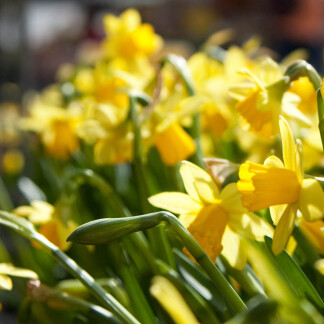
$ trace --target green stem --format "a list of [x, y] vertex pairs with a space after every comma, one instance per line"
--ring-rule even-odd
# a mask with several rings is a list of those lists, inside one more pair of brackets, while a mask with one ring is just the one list
[[[169, 63], [174, 67], [181, 77], [186, 87], [187, 92], [189, 96], [194, 96], [195, 94], [194, 82], [188, 66], [186, 61], [183, 57], [172, 54], [168, 54], [161, 63], [162, 66], [167, 63]], [[189, 133], [193, 138], [195, 142], [196, 147], [196, 151], [192, 157], [192, 161], [199, 166], [204, 169], [206, 169], [205, 165], [203, 161], [203, 156], [200, 138], [201, 131], [200, 126], [200, 114], [198, 113], [193, 116], [193, 123], [190, 129]]]
[[14, 209], [14, 206], [8, 191], [1, 177], [0, 178], [0, 207], [1, 209], [6, 211], [10, 211]]
[[[68, 191], [72, 189], [68, 186], [74, 185], [73, 189], [76, 190], [76, 185], [79, 186], [83, 183], [86, 182], [97, 188], [106, 199], [108, 203], [116, 213], [120, 217], [128, 217], [132, 216], [129, 210], [120, 199], [116, 194], [108, 182], [102, 177], [91, 170], [85, 169], [87, 170], [80, 170], [74, 173], [74, 174], [67, 182], [66, 192], [63, 194], [69, 195]], [[132, 234], [129, 238], [125, 238], [124, 242], [126, 247], [132, 250], [137, 249], [141, 253], [132, 253], [132, 257], [136, 259], [137, 255], [145, 259], [145, 263], [138, 267], [144, 271], [148, 264], [152, 272], [156, 273], [156, 268], [153, 255], [150, 249], [150, 247], [144, 234], [140, 232]]]
[[17, 216], [8, 212], [0, 211], [0, 224], [7, 226], [19, 234], [31, 240], [33, 240], [40, 244], [44, 251], [51, 255], [55, 259], [73, 276], [78, 279], [87, 287], [94, 297], [110, 310], [111, 310], [121, 319], [126, 323], [133, 324], [140, 324], [113, 296], [108, 293], [99, 285], [95, 281], [92, 277], [73, 260], [52, 243], [45, 237], [36, 231], [32, 223], [23, 218]]
[[180, 239], [189, 252], [201, 266], [216, 285], [233, 311], [237, 313], [247, 308], [244, 303], [233, 288], [225, 278], [216, 266], [210, 259], [195, 239], [177, 218], [172, 213], [162, 211], [154, 213], [132, 217], [125, 219], [103, 219], [85, 224], [76, 229], [68, 238], [69, 241], [84, 244], [95, 244], [106, 243], [112, 240], [137, 231], [144, 230], [154, 227], [162, 222], [166, 222], [170, 228]]
[[121, 321], [111, 313], [104, 308], [97, 305], [91, 303], [80, 298], [74, 297], [55, 289], [52, 289], [43, 284], [41, 284], [39, 280], [31, 280], [28, 284], [28, 294], [32, 299], [37, 301], [44, 302], [49, 306], [55, 309], [66, 310], [75, 310], [80, 312], [94, 319], [97, 321], [110, 323], [121, 324]]
[[285, 71], [285, 75], [289, 77], [291, 82], [292, 81], [296, 80], [299, 78], [304, 76], [308, 77], [309, 80], [313, 85], [316, 92], [320, 87], [321, 83], [321, 78], [320, 76], [314, 67], [310, 64], [303, 60], [297, 60], [291, 64]]
[[[139, 191], [142, 209], [145, 212], [151, 212], [155, 209], [149, 204], [148, 199], [150, 195], [145, 169], [142, 158], [141, 131], [138, 119], [138, 114], [136, 108], [137, 101], [142, 102], [147, 105], [149, 102], [144, 99], [136, 92], [132, 92], [129, 94], [130, 106], [129, 105], [131, 119], [133, 124], [134, 137], [133, 152], [134, 156], [133, 158], [135, 178]], [[175, 267], [175, 263], [173, 254], [165, 232], [162, 225], [148, 231], [148, 235], [152, 248], [156, 255], [168, 263], [170, 266]]]
[[317, 105], [318, 109], [319, 125], [318, 125], [321, 137], [321, 138], [323, 149], [324, 151], [324, 101], [320, 89], [318, 89], [317, 92]]
[[256, 277], [256, 276], [252, 271], [252, 269], [248, 269], [246, 266], [243, 270], [238, 270], [230, 266], [230, 265], [224, 256], [221, 255], [220, 258], [222, 262], [226, 269], [227, 273], [238, 281], [242, 287], [250, 297], [252, 297], [256, 295], [265, 295], [265, 293], [261, 283]]
[[123, 282], [132, 302], [134, 306], [134, 312], [137, 317], [141, 323], [146, 324], [151, 324], [156, 323], [156, 319], [148, 302], [140, 286], [135, 274], [132, 263], [130, 262], [129, 257], [125, 249], [123, 249], [121, 245], [117, 243], [110, 246], [112, 252], [114, 257], [114, 263], [116, 270]]

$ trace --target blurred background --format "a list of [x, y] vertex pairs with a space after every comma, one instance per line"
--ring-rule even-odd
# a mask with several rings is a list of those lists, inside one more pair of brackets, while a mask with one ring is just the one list
[[196, 50], [213, 32], [226, 28], [232, 28], [235, 33], [232, 41], [240, 45], [250, 37], [256, 35], [261, 38], [263, 46], [271, 48], [276, 59], [280, 59], [295, 48], [304, 48], [308, 50], [310, 63], [322, 72], [323, 66], [322, 44], [323, 40], [323, 1], [319, 0], [199, 0], [86, 0], [75, 1], [45, 0], [40, 1], [16, 0], [0, 0], [0, 101], [19, 100], [22, 93], [29, 89], [39, 89], [54, 81], [58, 67], [63, 63], [75, 61], [85, 48], [91, 51], [104, 36], [102, 25], [102, 16], [107, 13], [117, 14], [130, 7], [138, 8], [144, 21], [152, 24], [156, 30], [169, 44], [182, 50], [184, 55], [190, 55], [191, 51]]

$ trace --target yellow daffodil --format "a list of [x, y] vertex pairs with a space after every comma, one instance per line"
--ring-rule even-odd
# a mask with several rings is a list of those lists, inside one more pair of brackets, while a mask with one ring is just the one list
[[73, 221], [69, 220], [65, 222], [56, 214], [55, 207], [48, 203], [44, 201], [32, 201], [30, 206], [21, 206], [15, 209], [14, 213], [19, 216], [28, 218], [28, 220], [39, 227], [39, 233], [43, 235], [50, 241], [61, 249], [66, 250], [70, 247], [70, 242], [66, 242], [66, 239], [71, 232], [77, 227]]
[[263, 240], [264, 235], [272, 235], [272, 229], [270, 225], [257, 216], [249, 212], [242, 206], [239, 194], [234, 183], [227, 185], [220, 193], [216, 184], [208, 173], [190, 162], [184, 161], [180, 167], [180, 172], [185, 187], [188, 194], [177, 192], [166, 192], [155, 195], [149, 198], [150, 203], [155, 206], [175, 213], [180, 215], [179, 219], [191, 233], [202, 247], [210, 258], [214, 261], [223, 249], [223, 253], [232, 265], [237, 268], [241, 269], [245, 266], [246, 260], [246, 255], [242, 246], [239, 235], [259, 240]]
[[240, 73], [246, 75], [248, 81], [244, 83], [239, 84], [231, 89], [231, 95], [238, 100], [236, 107], [238, 112], [242, 116], [250, 131], [259, 136], [266, 138], [270, 138], [272, 135], [277, 133], [279, 116], [281, 109], [281, 101], [286, 87], [284, 78], [281, 69], [274, 61], [267, 59], [260, 64], [259, 69], [253, 73], [247, 69], [246, 69]]
[[324, 205], [324, 193], [318, 181], [308, 178], [304, 179], [301, 152], [300, 148], [296, 145], [289, 126], [285, 119], [280, 118], [280, 129], [282, 140], [283, 157], [284, 163], [278, 158], [274, 156], [270, 156], [264, 163], [264, 165], [250, 162], [246, 162], [241, 165], [239, 173], [240, 179], [237, 184], [238, 191], [242, 194], [242, 204], [250, 211], [254, 211], [269, 207], [274, 224], [277, 225], [273, 240], [273, 250], [275, 254], [280, 253], [285, 247], [293, 229], [298, 208], [307, 221], [314, 221], [323, 217]]
[[104, 17], [104, 26], [107, 36], [107, 38], [104, 44], [105, 53], [107, 58], [122, 57], [128, 59], [133, 59], [137, 56], [144, 56], [148, 57], [158, 50], [162, 45], [162, 38], [154, 33], [154, 28], [149, 24], [142, 24], [140, 14], [135, 9], [129, 9], [122, 13], [119, 17], [109, 14]]
[[79, 150], [79, 142], [76, 131], [82, 119], [82, 111], [76, 106], [71, 105], [66, 109], [53, 105], [40, 97], [35, 100], [30, 111], [30, 116], [22, 119], [20, 124], [22, 129], [34, 131], [40, 134], [46, 151], [50, 155], [60, 159], [66, 159], [69, 157], [75, 152]]

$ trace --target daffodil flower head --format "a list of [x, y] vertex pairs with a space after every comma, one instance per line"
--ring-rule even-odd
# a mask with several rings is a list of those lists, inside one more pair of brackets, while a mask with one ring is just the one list
[[191, 233], [202, 247], [210, 258], [214, 261], [222, 250], [226, 257], [233, 266], [241, 269], [245, 266], [246, 260], [246, 254], [242, 248], [242, 243], [239, 236], [244, 236], [262, 241], [264, 235], [272, 235], [272, 229], [270, 225], [254, 214], [250, 213], [242, 206], [239, 194], [234, 183], [228, 185], [220, 192], [216, 184], [208, 173], [190, 162], [184, 161], [180, 167], [180, 173], [184, 183], [185, 188], [188, 194], [177, 192], [166, 192], [155, 195], [149, 198], [150, 203], [155, 206], [175, 213], [180, 215], [179, 219]]
[[[54, 244], [63, 250], [67, 250], [70, 246], [70, 242], [66, 242], [66, 239], [72, 230], [73, 230], [77, 227], [75, 223], [71, 220], [67, 220], [67, 222], [63, 222], [57, 214], [54, 206], [44, 201], [38, 201], [36, 200], [31, 202], [31, 206], [20, 206], [14, 210], [14, 214], [19, 215], [17, 216], [25, 217], [31, 222], [39, 227], [38, 231]], [[34, 246], [38, 247], [37, 242]]]
[[273, 250], [275, 254], [280, 253], [285, 247], [294, 227], [297, 211], [299, 209], [306, 221], [314, 221], [322, 218], [324, 209], [324, 194], [320, 185], [316, 179], [304, 178], [302, 161], [301, 146], [296, 144], [289, 126], [286, 120], [281, 117], [279, 123], [282, 140], [283, 157], [284, 163], [274, 155], [267, 158], [263, 165], [256, 163], [246, 162], [241, 165], [239, 172], [240, 179], [237, 184], [238, 191], [242, 194], [242, 204], [250, 211], [254, 211], [269, 207], [272, 219], [275, 225], [277, 225], [273, 240]]
[[65, 109], [47, 102], [44, 96], [36, 99], [31, 107], [30, 114], [31, 115], [20, 120], [20, 127], [25, 130], [29, 130], [34, 131], [40, 134], [45, 149], [48, 154], [59, 159], [67, 159], [75, 152], [79, 150], [79, 141], [76, 132], [78, 126], [82, 119], [82, 110], [77, 107], [72, 105]]
[[142, 24], [139, 12], [133, 9], [128, 9], [122, 13], [119, 17], [109, 14], [104, 17], [104, 26], [107, 36], [107, 38], [104, 43], [105, 54], [107, 58], [112, 58], [120, 56], [128, 59], [132, 59], [137, 56], [149, 56], [160, 48], [163, 42], [161, 37], [154, 33], [154, 28], [149, 24]]
[[249, 130], [253, 133], [264, 138], [270, 138], [278, 132], [278, 126], [279, 116], [281, 109], [281, 103], [282, 97], [287, 86], [287, 80], [283, 75], [279, 66], [273, 61], [267, 58], [260, 66], [260, 70], [253, 74], [249, 69], [244, 69], [239, 72], [247, 77], [247, 81], [234, 86], [230, 92], [233, 97], [238, 100], [236, 107], [239, 113], [243, 118]]

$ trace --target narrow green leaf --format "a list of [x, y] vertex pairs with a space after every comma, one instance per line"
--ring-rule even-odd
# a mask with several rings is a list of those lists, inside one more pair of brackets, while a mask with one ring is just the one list
[[293, 259], [289, 255], [285, 250], [283, 252], [276, 256], [272, 253], [272, 240], [269, 236], [265, 236], [265, 242], [268, 248], [273, 255], [279, 265], [282, 272], [291, 285], [294, 289], [298, 296], [307, 298], [313, 302], [317, 306], [322, 309], [324, 309], [324, 303], [317, 291], [304, 273]]

